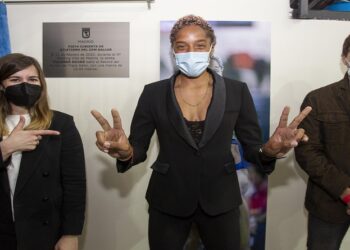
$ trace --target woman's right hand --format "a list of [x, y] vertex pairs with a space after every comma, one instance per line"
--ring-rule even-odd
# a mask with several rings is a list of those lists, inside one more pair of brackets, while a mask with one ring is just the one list
[[15, 152], [20, 151], [30, 151], [36, 149], [43, 135], [57, 135], [61, 134], [57, 131], [51, 130], [24, 130], [25, 122], [25, 118], [22, 116], [20, 116], [19, 122], [6, 139], [2, 140], [0, 144], [1, 151], [2, 153], [3, 161], [6, 161], [10, 155]]
[[96, 146], [103, 152], [107, 153], [111, 156], [120, 160], [129, 160], [132, 156], [133, 150], [125, 133], [122, 127], [121, 119], [119, 114], [116, 109], [112, 109], [111, 112], [113, 120], [113, 127], [111, 127], [109, 123], [102, 115], [102, 114], [95, 110], [92, 110], [91, 113], [101, 126], [104, 131], [96, 131]]

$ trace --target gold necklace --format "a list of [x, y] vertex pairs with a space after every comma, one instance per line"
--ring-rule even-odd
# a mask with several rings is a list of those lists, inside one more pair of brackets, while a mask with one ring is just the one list
[[179, 95], [185, 104], [186, 104], [191, 107], [197, 107], [203, 102], [209, 91], [210, 85], [210, 78], [208, 73], [208, 82], [206, 90], [202, 97], [200, 97], [200, 99], [197, 103], [193, 104], [187, 101], [186, 100], [183, 96], [182, 89], [182, 83], [181, 79], [182, 77], [180, 74], [179, 79]]

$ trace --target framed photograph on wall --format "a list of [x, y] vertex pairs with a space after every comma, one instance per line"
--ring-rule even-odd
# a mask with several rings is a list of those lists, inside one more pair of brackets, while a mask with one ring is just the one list
[[292, 17], [298, 19], [310, 19], [343, 20], [350, 20], [350, 0], [290, 0], [290, 6], [292, 10]]

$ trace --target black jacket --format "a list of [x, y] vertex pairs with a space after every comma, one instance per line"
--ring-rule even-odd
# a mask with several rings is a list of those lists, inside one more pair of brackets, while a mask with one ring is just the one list
[[174, 88], [175, 75], [169, 79], [146, 85], [140, 97], [131, 125], [131, 133], [129, 139], [134, 149], [132, 162], [117, 162], [118, 171], [123, 172], [132, 166], [145, 160], [151, 137], [156, 129], [159, 142], [159, 155], [151, 167], [153, 171], [149, 184], [146, 197], [150, 205], [166, 213], [178, 216], [187, 216], [193, 213], [199, 204], [209, 215], [216, 215], [230, 210], [241, 203], [241, 196], [233, 158], [231, 151], [231, 140], [234, 132], [243, 146], [245, 158], [249, 161], [258, 164], [266, 173], [273, 170], [275, 161], [270, 161], [264, 167], [258, 151], [262, 144], [261, 139], [261, 131], [257, 121], [256, 111], [250, 93], [245, 83], [222, 78], [214, 72], [210, 71], [214, 79], [213, 97], [207, 113], [203, 135], [197, 146], [188, 130], [175, 97]]
[[[35, 150], [22, 153], [22, 158], [14, 196], [14, 205], [15, 227], [17, 242], [18, 250], [53, 250], [54, 246], [59, 238], [63, 235], [77, 235], [81, 234], [84, 221], [86, 185], [84, 155], [82, 143], [80, 136], [76, 128], [72, 117], [66, 114], [60, 112], [54, 111], [53, 119], [49, 129], [60, 131], [60, 135], [56, 136], [43, 136], [38, 146]], [[10, 191], [6, 167], [1, 158], [0, 165], [0, 240], [5, 238], [10, 224], [12, 224], [12, 216], [10, 198]]]
[[350, 170], [349, 163], [350, 141], [350, 94], [349, 79], [346, 73], [344, 78], [337, 82], [312, 91], [306, 96], [301, 106], [301, 110], [307, 106], [313, 107], [311, 113], [304, 119], [300, 125], [305, 131], [309, 137], [308, 143], [301, 143], [295, 150], [295, 157], [300, 166], [309, 175], [305, 200], [305, 205], [308, 211], [315, 216], [329, 222], [335, 223], [350, 222], [350, 216], [346, 213], [347, 207], [345, 203], [339, 197], [345, 189], [350, 186]]

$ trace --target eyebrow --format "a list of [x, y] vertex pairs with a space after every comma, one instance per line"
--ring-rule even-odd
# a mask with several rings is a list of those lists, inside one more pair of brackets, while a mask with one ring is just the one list
[[[8, 79], [17, 78], [23, 78], [21, 76], [13, 75], [11, 76], [9, 76]], [[29, 78], [39, 78], [39, 76], [37, 75], [31, 75], [33, 76], [29, 76]]]
[[[204, 39], [199, 40], [195, 41], [194, 40], [194, 44], [204, 43], [208, 42]], [[188, 42], [184, 41], [178, 41], [173, 45], [177, 45], [188, 44]]]
[[198, 42], [207, 42], [207, 40], [205, 39], [201, 39], [194, 42], [200, 43]]

